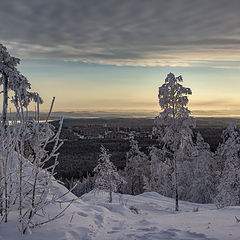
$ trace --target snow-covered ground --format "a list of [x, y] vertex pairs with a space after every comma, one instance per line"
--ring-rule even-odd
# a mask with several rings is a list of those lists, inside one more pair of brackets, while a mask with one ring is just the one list
[[[218, 210], [213, 204], [203, 205], [180, 201], [180, 212], [174, 212], [174, 200], [160, 195], [153, 192], [146, 193], [136, 196], [113, 194], [113, 203], [107, 203], [108, 195], [105, 191], [97, 193], [91, 192], [74, 201], [66, 211], [63, 217], [40, 227], [36, 227], [31, 235], [29, 234], [23, 237], [23, 239], [39, 240], [49, 239], [50, 240], [131, 240], [136, 239], [149, 240], [164, 239], [169, 240], [186, 239], [197, 239], [201, 240], [208, 239], [240, 240], [240, 223], [236, 222], [235, 216], [240, 217], [240, 207], [230, 207]], [[16, 227], [17, 215], [11, 213], [9, 223], [0, 223], [0, 239], [5, 240], [22, 239]], [[48, 206], [49, 215], [61, 210], [65, 206]], [[57, 191], [62, 192], [67, 191], [64, 187], [56, 183]], [[64, 197], [68, 199], [76, 198], [73, 194], [69, 193]]]

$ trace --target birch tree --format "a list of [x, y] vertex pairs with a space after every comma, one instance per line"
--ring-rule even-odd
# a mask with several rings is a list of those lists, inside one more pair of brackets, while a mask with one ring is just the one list
[[187, 88], [179, 83], [183, 82], [182, 76], [175, 77], [174, 73], [169, 73], [166, 78], [164, 84], [159, 88], [159, 92], [158, 96], [159, 100], [159, 104], [162, 110], [159, 115], [155, 119], [155, 126], [152, 133], [158, 136], [159, 140], [163, 142], [163, 148], [165, 152], [171, 161], [174, 171], [175, 198], [175, 210], [178, 211], [179, 210], [179, 206], [178, 202], [179, 198], [178, 187], [178, 162], [183, 155], [183, 151], [186, 145], [185, 143], [191, 138], [192, 132], [190, 126], [194, 126], [194, 119], [190, 116], [191, 112], [187, 107], [188, 101], [188, 95], [192, 94], [191, 88]]

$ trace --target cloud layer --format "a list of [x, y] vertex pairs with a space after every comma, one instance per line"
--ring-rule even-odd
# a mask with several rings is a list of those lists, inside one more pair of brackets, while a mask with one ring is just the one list
[[46, 1], [10, 0], [1, 2], [0, 15], [0, 40], [10, 49], [13, 54], [26, 58], [37, 59], [61, 59], [73, 61], [79, 61], [121, 65], [165, 65], [176, 66], [201, 65], [204, 61], [213, 66], [220, 66], [230, 65], [229, 62], [240, 62], [240, 21], [239, 14], [240, 0], [150, 0], [146, 1], [142, 0], [56, 0]]

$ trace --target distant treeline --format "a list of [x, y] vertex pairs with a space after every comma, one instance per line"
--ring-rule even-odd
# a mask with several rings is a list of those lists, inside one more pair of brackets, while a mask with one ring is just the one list
[[[94, 167], [96, 166], [98, 157], [99, 157], [101, 144], [108, 148], [111, 155], [111, 159], [115, 166], [119, 169], [124, 169], [125, 165], [126, 152], [128, 152], [130, 148], [129, 141], [125, 140], [98, 139], [87, 139], [89, 140], [65, 141], [63, 145], [60, 149], [59, 164], [56, 169], [57, 174], [55, 175], [59, 179], [69, 179], [73, 178], [76, 179], [80, 179], [88, 174], [91, 174]], [[143, 140], [139, 139], [139, 145], [144, 152], [148, 152], [148, 147], [152, 146], [155, 142], [155, 140], [147, 139]]]
[[[153, 126], [154, 120], [155, 119], [145, 118], [115, 118], [111, 119], [95, 118], [65, 118], [64, 121], [63, 126], [64, 128], [77, 126], [89, 124], [106, 124], [111, 127], [129, 127], [127, 128], [136, 127], [144, 127], [148, 128]], [[234, 118], [227, 118], [207, 117], [198, 117], [200, 118], [196, 118], [196, 128], [226, 128], [231, 122], [235, 122], [238, 125], [240, 125], [240, 119]], [[54, 125], [58, 125], [58, 121], [53, 121], [52, 124]]]
[[[108, 149], [112, 156], [111, 159], [115, 166], [119, 169], [124, 169], [126, 162], [126, 152], [128, 152], [130, 148], [129, 141], [127, 140], [99, 139], [90, 139], [82, 140], [66, 140], [60, 150], [59, 160], [59, 164], [56, 169], [57, 174], [55, 175], [59, 179], [80, 179], [88, 174], [92, 175], [91, 174], [93, 169], [96, 165], [100, 150], [101, 145], [103, 145]], [[210, 146], [213, 153], [221, 140], [221, 135], [223, 128], [196, 128], [193, 132], [200, 132], [206, 141]], [[152, 139], [138, 139], [140, 148], [143, 152], [148, 153], [149, 149], [152, 145], [157, 144], [156, 140]]]

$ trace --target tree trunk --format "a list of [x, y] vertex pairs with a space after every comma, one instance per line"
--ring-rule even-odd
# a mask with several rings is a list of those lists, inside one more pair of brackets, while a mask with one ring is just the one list
[[0, 216], [3, 216], [3, 200], [2, 202], [3, 193], [2, 178], [3, 180], [2, 175], [2, 167], [1, 169], [2, 164], [1, 161], [3, 161], [3, 156], [1, 152], [0, 154]]
[[177, 166], [177, 162], [176, 155], [174, 160], [175, 170], [175, 211], [179, 211], [179, 201], [178, 197], [179, 199], [178, 190], [178, 177]]
[[[8, 86], [8, 81], [7, 77], [5, 73], [2, 73], [3, 83], [3, 102], [2, 119], [2, 130], [3, 136], [1, 137], [4, 137], [6, 133], [7, 119], [7, 115], [8, 97], [8, 90], [7, 92]], [[3, 169], [1, 168], [2, 164], [1, 162], [0, 163], [0, 200], [0, 215], [4, 214], [3, 213], [3, 203], [2, 199], [3, 195], [3, 190], [2, 192], [1, 187], [3, 187], [3, 181], [1, 181], [2, 176], [1, 175]], [[3, 161], [3, 157], [2, 155], [0, 160]]]
[[8, 79], [5, 73], [3, 73], [3, 101], [2, 118], [2, 127], [3, 125], [4, 129], [6, 129], [7, 123], [7, 116], [8, 100]]
[[112, 190], [110, 188], [109, 193], [109, 203], [112, 203]]
[[133, 178], [131, 178], [131, 195], [134, 195], [134, 189]]

